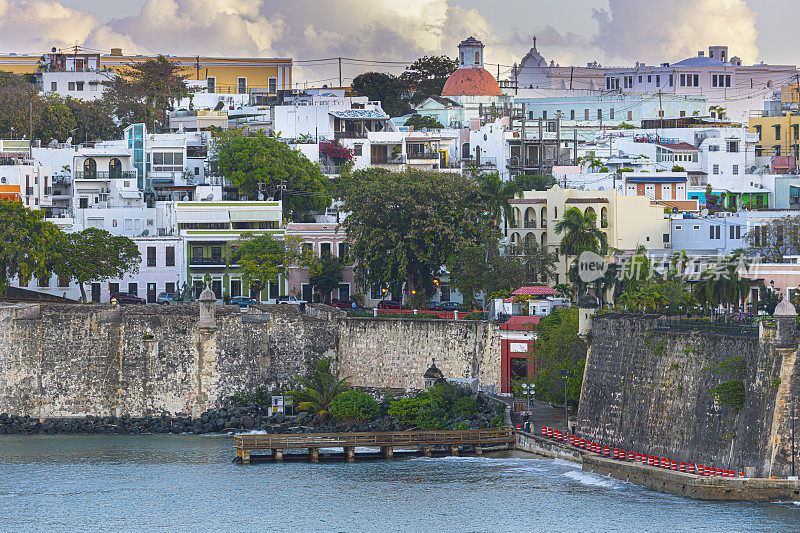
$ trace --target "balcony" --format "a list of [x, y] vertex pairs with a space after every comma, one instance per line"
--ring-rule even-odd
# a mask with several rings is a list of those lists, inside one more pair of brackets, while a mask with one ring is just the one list
[[334, 134], [335, 139], [352, 139], [367, 138], [367, 131], [335, 131]]
[[540, 163], [538, 159], [527, 159], [523, 161], [520, 157], [515, 156], [508, 158], [506, 166], [510, 168], [536, 168], [540, 166]]
[[536, 220], [525, 220], [524, 223], [524, 227], [527, 229], [533, 229], [537, 228], [537, 225]]
[[397, 156], [390, 156], [386, 157], [384, 156], [373, 157], [371, 163], [374, 165], [398, 165], [406, 163], [406, 157], [401, 155]]
[[189, 260], [189, 265], [192, 266], [220, 267], [225, 267], [227, 264], [226, 258], [222, 257], [191, 257]]
[[408, 160], [438, 160], [439, 156], [438, 152], [415, 152], [417, 153], [412, 152], [407, 154]]
[[44, 194], [47, 195], [52, 195], [52, 187], [48, 187], [50, 186], [46, 187], [45, 186]]
[[26, 192], [25, 194], [28, 196], [30, 196], [34, 194], [34, 188], [32, 187], [27, 187], [25, 188]]
[[75, 179], [136, 179], [136, 171], [118, 171], [114, 172], [104, 171], [89, 172], [77, 171], [74, 174]]
[[341, 165], [324, 164], [320, 164], [320, 168], [323, 175], [336, 175], [340, 174]]

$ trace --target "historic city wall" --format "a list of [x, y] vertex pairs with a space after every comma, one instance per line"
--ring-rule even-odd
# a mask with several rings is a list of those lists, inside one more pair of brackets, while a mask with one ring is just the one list
[[146, 416], [167, 413], [197, 415], [236, 392], [262, 386], [288, 385], [307, 372], [308, 365], [323, 357], [332, 357], [338, 369], [359, 386], [421, 388], [422, 375], [433, 357], [448, 377], [478, 377], [491, 384], [499, 382], [499, 342], [496, 328], [487, 324], [418, 320], [388, 319], [365, 320], [345, 318], [344, 313], [326, 306], [309, 306], [305, 314], [295, 306], [254, 306], [245, 314], [230, 306], [214, 306], [215, 315], [213, 327], [200, 327], [198, 304], [169, 306], [129, 306], [53, 304], [0, 305], [0, 413], [50, 417], [96, 415]]
[[[795, 393], [799, 378], [794, 363], [797, 351], [796, 341], [788, 347], [776, 347], [774, 328], [762, 328], [759, 337], [657, 328], [656, 318], [651, 316], [611, 316], [594, 318], [576, 427], [577, 434], [612, 446], [670, 458], [743, 471], [749, 467], [759, 476], [786, 475], [791, 463], [790, 420], [787, 401]], [[721, 383], [742, 382], [745, 395], [742, 405], [729, 406], [719, 401], [711, 391]]]

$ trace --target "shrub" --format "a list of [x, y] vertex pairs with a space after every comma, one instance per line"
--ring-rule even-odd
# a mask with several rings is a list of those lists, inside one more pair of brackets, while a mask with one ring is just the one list
[[457, 424], [456, 424], [454, 428], [454, 429], [459, 430], [469, 430], [470, 428], [469, 424], [465, 422], [461, 422]]
[[444, 409], [435, 402], [431, 401], [425, 401], [420, 403], [417, 416], [417, 426], [424, 430], [440, 430], [445, 428], [446, 424], [446, 413]]
[[477, 411], [477, 400], [473, 397], [463, 397], [455, 401], [452, 411], [453, 417], [457, 418], [466, 419], [471, 418]]
[[471, 396], [471, 391], [467, 388], [457, 383], [444, 381], [436, 385], [427, 395], [443, 409], [447, 412], [452, 412], [455, 404], [459, 399]]
[[496, 416], [492, 418], [491, 418], [489, 423], [490, 427], [496, 428], [505, 426], [504, 425], [504, 418], [501, 416]]
[[378, 415], [379, 407], [375, 399], [369, 395], [358, 390], [351, 390], [340, 394], [333, 399], [330, 406], [330, 413], [337, 421], [351, 423], [362, 422], [374, 419]]
[[420, 398], [409, 398], [391, 402], [387, 413], [400, 423], [404, 427], [409, 427], [415, 425], [417, 421], [418, 412], [422, 401]]

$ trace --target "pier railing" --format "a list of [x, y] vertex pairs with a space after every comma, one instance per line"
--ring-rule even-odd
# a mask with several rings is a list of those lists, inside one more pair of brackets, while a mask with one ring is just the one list
[[236, 448], [249, 450], [270, 449], [370, 446], [392, 446], [477, 445], [515, 443], [515, 434], [513, 429], [508, 427], [476, 430], [447, 431], [387, 432], [363, 433], [320, 433], [257, 435], [237, 435], [234, 439]]

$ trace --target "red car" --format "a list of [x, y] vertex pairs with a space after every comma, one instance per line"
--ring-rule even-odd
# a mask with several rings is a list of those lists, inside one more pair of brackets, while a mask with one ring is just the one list
[[118, 303], [122, 305], [129, 304], [146, 304], [146, 299], [126, 293], [120, 292], [115, 292], [110, 295], [111, 299], [115, 299]]
[[362, 306], [361, 306], [350, 300], [341, 300], [331, 304], [335, 307], [343, 310], [350, 311], [363, 311], [366, 309]]
[[401, 303], [393, 300], [381, 300], [376, 308], [381, 309], [401, 309]]

